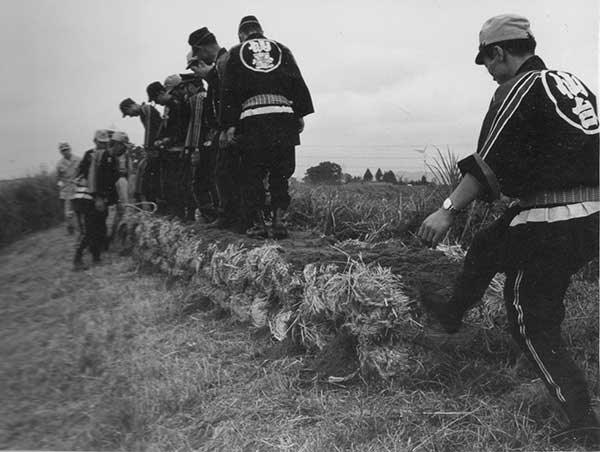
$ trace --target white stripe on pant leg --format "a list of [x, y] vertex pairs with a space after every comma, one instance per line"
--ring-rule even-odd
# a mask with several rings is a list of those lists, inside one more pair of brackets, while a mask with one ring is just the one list
[[528, 337], [526, 333], [523, 311], [519, 303], [519, 291], [520, 285], [523, 275], [523, 271], [520, 270], [515, 278], [514, 295], [513, 305], [518, 313], [517, 321], [518, 319], [519, 330], [524, 340], [536, 363], [549, 384], [555, 389], [556, 395], [559, 401], [566, 403], [566, 400], [563, 395], [560, 387], [553, 379], [551, 375], [544, 365]]

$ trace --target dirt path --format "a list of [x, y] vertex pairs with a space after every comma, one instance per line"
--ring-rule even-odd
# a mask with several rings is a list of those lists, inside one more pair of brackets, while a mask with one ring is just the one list
[[[77, 419], [85, 402], [80, 400], [83, 380], [78, 378], [77, 341], [74, 336], [74, 319], [88, 308], [81, 303], [83, 294], [91, 294], [99, 288], [98, 276], [109, 277], [116, 275], [124, 268], [122, 263], [112, 263], [110, 254], [104, 266], [78, 274], [71, 272], [74, 237], [65, 235], [64, 228], [60, 227], [31, 235], [5, 248], [0, 251], [0, 341], [2, 381], [8, 383], [2, 385], [0, 411], [0, 447], [14, 446], [57, 447], [69, 444], [68, 439], [81, 433], [78, 429], [81, 419]], [[64, 434], [64, 442], [55, 440]]]

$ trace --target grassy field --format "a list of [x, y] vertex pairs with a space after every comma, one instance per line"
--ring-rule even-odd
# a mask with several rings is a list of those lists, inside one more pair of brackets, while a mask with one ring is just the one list
[[[1, 305], [2, 390], [0, 448], [82, 450], [209, 451], [511, 451], [558, 450], [548, 443], [549, 433], [564, 422], [530, 367], [511, 352], [509, 341], [500, 324], [484, 331], [473, 318], [461, 334], [449, 337], [427, 329], [425, 346], [409, 374], [386, 380], [359, 376], [347, 382], [329, 382], [315, 371], [341, 359], [338, 346], [316, 355], [286, 342], [274, 342], [266, 332], [238, 322], [204, 296], [193, 282], [160, 272], [141, 270], [138, 261], [109, 254], [103, 265], [80, 274], [69, 271], [72, 242], [60, 229], [54, 229], [31, 236], [4, 249], [1, 256], [0, 283], [4, 290]], [[599, 402], [597, 343], [598, 283], [577, 277], [569, 291], [565, 330], [578, 362], [585, 368], [595, 401]], [[337, 260], [339, 252], [310, 234], [285, 245], [287, 258], [299, 269], [305, 262]], [[399, 262], [399, 247], [387, 252], [384, 243], [365, 253], [365, 259], [382, 259], [400, 272], [409, 267]], [[302, 243], [300, 253], [290, 250]], [[228, 242], [233, 236], [225, 235], [219, 238]]]
[[0, 181], [0, 216], [2, 220], [0, 224], [0, 246], [10, 243], [20, 237], [29, 232], [45, 229], [56, 224], [61, 220], [63, 215], [58, 197], [58, 190], [55, 176], [46, 173], [42, 173], [37, 175], [13, 180], [6, 180]]
[[[291, 185], [292, 201], [290, 208], [290, 221], [298, 227], [311, 229], [326, 235], [332, 235], [338, 240], [357, 239], [375, 242], [395, 237], [410, 238], [417, 230], [423, 220], [441, 205], [450, 192], [449, 186], [425, 185], [396, 185], [385, 183], [363, 183], [359, 182], [342, 185], [315, 185], [296, 183]], [[467, 210], [459, 214], [450, 231], [446, 241], [468, 245], [477, 230], [497, 218], [506, 205], [506, 201], [498, 201], [492, 204], [476, 202]]]

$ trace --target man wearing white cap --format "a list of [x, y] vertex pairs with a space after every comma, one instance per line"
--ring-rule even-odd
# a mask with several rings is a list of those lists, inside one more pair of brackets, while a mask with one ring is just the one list
[[598, 254], [599, 210], [598, 171], [599, 125], [595, 95], [577, 76], [564, 71], [548, 70], [542, 60], [534, 54], [536, 44], [527, 18], [508, 14], [494, 17], [485, 22], [480, 33], [476, 64], [485, 66], [492, 78], [499, 84], [482, 125], [477, 151], [459, 162], [463, 178], [456, 190], [444, 201], [443, 206], [424, 221], [419, 232], [421, 238], [434, 244], [444, 237], [456, 213], [475, 199], [494, 200], [502, 194], [518, 200], [491, 226], [479, 232], [473, 240], [449, 303], [422, 293], [422, 302], [449, 333], [457, 332], [466, 311], [478, 302], [496, 272], [506, 272], [505, 303], [512, 336], [533, 365], [550, 392], [564, 410], [570, 422], [568, 428], [553, 436], [554, 440], [574, 439], [592, 447], [600, 447], [600, 424], [592, 406], [584, 376], [573, 361], [561, 336], [561, 324], [565, 314], [563, 299], [572, 275]]
[[72, 200], [75, 193], [75, 186], [74, 179], [76, 175], [80, 159], [72, 154], [71, 148], [69, 144], [65, 142], [61, 142], [58, 147], [62, 157], [56, 165], [57, 182], [59, 189], [59, 197], [63, 206], [65, 219], [67, 224], [67, 232], [72, 235], [75, 229], [74, 214], [72, 204]]

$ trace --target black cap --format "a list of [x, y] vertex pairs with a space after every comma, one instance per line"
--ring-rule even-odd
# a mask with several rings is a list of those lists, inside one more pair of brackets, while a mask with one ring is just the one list
[[260, 28], [260, 23], [256, 17], [252, 15], [248, 15], [248, 16], [243, 17], [240, 22], [238, 29], [240, 30], [244, 25], [250, 24], [252, 23], [258, 25]]
[[158, 81], [154, 81], [148, 85], [146, 89], [148, 96], [149, 101], [155, 101], [157, 96], [161, 91], [165, 91], [165, 89], [163, 85]]
[[193, 47], [194, 46], [200, 46], [213, 43], [216, 43], [216, 39], [214, 35], [209, 31], [207, 27], [203, 27], [191, 33], [188, 38], [188, 44]]
[[128, 108], [135, 104], [135, 103], [131, 98], [127, 98], [120, 102], [119, 107], [119, 108], [123, 115], [125, 118]]

